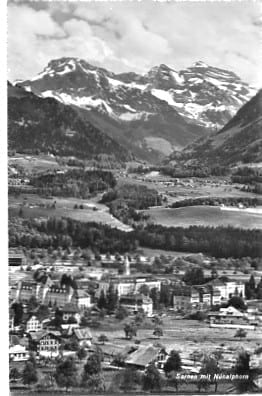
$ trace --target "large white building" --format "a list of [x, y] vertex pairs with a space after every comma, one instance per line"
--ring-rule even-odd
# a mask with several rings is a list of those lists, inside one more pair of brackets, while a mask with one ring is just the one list
[[221, 295], [218, 289], [206, 286], [182, 286], [175, 288], [173, 295], [173, 305], [175, 310], [182, 310], [182, 311], [194, 309], [200, 309], [209, 307], [215, 305], [219, 305], [221, 300]]
[[154, 278], [150, 276], [143, 276], [139, 277], [122, 275], [122, 276], [111, 277], [105, 280], [101, 280], [99, 283], [99, 286], [97, 290], [97, 296], [99, 296], [102, 290], [106, 293], [111, 284], [113, 285], [115, 290], [117, 290], [119, 297], [123, 295], [127, 295], [133, 293], [139, 293], [141, 286], [147, 286], [150, 290], [154, 288], [160, 291], [161, 285], [161, 281]]
[[29, 301], [31, 297], [34, 297], [40, 302], [47, 305], [50, 304], [63, 307], [66, 304], [71, 303], [75, 304], [79, 308], [87, 308], [91, 307], [91, 297], [85, 290], [81, 289], [73, 289], [72, 287], [64, 285], [62, 286], [58, 283], [53, 282], [49, 280], [44, 284], [33, 280], [25, 281], [20, 281], [15, 289], [12, 289], [12, 298], [18, 301], [25, 302]]
[[208, 283], [213, 287], [220, 291], [221, 301], [228, 301], [232, 296], [237, 295], [244, 298], [245, 296], [245, 285], [243, 282], [230, 280], [228, 281], [222, 281], [218, 279], [216, 279]]
[[11, 346], [9, 349], [9, 359], [13, 361], [24, 361], [28, 360], [29, 356], [29, 353], [24, 346], [17, 344], [18, 345]]

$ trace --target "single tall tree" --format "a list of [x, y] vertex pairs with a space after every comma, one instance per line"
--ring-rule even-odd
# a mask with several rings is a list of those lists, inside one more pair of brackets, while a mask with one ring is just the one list
[[137, 335], [137, 330], [136, 326], [132, 323], [126, 324], [125, 324], [124, 328], [125, 336], [127, 339], [131, 339], [135, 336]]
[[158, 338], [160, 339], [161, 336], [163, 336], [163, 331], [161, 327], [156, 327], [153, 332], [153, 336], [154, 335]]
[[102, 288], [97, 304], [97, 305], [99, 309], [103, 309], [107, 308], [107, 303], [104, 291]]
[[153, 363], [146, 368], [146, 369], [142, 379], [143, 389], [143, 390], [148, 391], [154, 391], [152, 390], [160, 391], [162, 387], [162, 379], [160, 373]]
[[200, 374], [208, 375], [209, 374], [211, 378], [211, 383], [214, 384], [215, 388], [215, 392], [217, 391], [218, 383], [214, 375], [219, 373], [220, 371], [219, 367], [218, 362], [214, 357], [210, 356], [206, 356], [203, 361], [202, 366], [200, 370]]
[[66, 358], [68, 359], [63, 360], [57, 364], [55, 372], [55, 379], [58, 386], [67, 388], [66, 389], [67, 392], [68, 388], [77, 386], [77, 370], [78, 372], [74, 359], [71, 357]]
[[181, 370], [181, 358], [179, 352], [172, 350], [163, 368], [166, 375], [173, 371], [177, 371]]
[[84, 366], [82, 377], [82, 384], [86, 385], [90, 377], [94, 375], [98, 375], [100, 374], [102, 370], [101, 361], [101, 355], [97, 352], [96, 352], [91, 355], [88, 358], [85, 365]]
[[247, 379], [240, 379], [235, 381], [236, 389], [237, 387], [238, 392], [242, 393], [252, 391], [253, 389], [253, 378], [254, 372], [250, 367], [250, 355], [245, 351], [243, 351], [239, 353], [236, 364], [235, 369], [235, 373], [241, 375], [247, 375]]

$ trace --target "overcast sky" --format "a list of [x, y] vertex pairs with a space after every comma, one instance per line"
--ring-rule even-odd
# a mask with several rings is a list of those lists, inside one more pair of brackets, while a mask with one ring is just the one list
[[200, 59], [210, 65], [232, 70], [244, 80], [258, 87], [262, 86], [261, 65], [261, 34], [262, 22], [259, 10], [259, 2], [239, 2], [235, 1], [227, 2], [184, 2], [157, 2], [152, 0], [111, 2], [79, 1], [64, 2], [50, 1], [19, 1], [11, 0], [8, 5], [8, 68], [10, 80], [31, 78], [42, 70], [50, 60], [65, 56], [78, 57], [116, 72], [133, 71], [144, 73], [154, 66], [164, 63], [177, 70], [188, 67]]

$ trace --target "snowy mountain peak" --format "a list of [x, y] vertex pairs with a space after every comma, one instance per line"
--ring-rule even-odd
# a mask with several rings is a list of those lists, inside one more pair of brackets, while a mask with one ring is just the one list
[[92, 65], [85, 61], [78, 58], [71, 58], [66, 57], [57, 59], [50, 61], [43, 71], [33, 78], [30, 79], [30, 81], [34, 81], [39, 80], [43, 78], [54, 78], [65, 75], [74, 73], [76, 77], [77, 76], [86, 76], [90, 74], [95, 74], [103, 76], [113, 74], [106, 70]]
[[164, 64], [161, 64], [161, 65], [153, 67], [148, 73], [144, 75], [145, 79], [151, 84], [152, 84], [154, 88], [161, 88], [166, 90], [167, 89], [174, 88], [178, 85], [184, 82], [184, 78], [180, 75], [180, 73], [171, 68]]
[[[94, 66], [83, 60], [76, 58], [61, 58], [50, 61], [44, 70], [33, 79], [25, 81], [21, 84], [25, 89], [43, 97], [52, 97], [64, 103], [74, 105], [91, 113], [95, 112], [96, 122], [100, 116], [104, 126], [106, 117], [110, 123], [110, 129], [114, 124], [119, 130], [117, 134], [121, 134], [123, 129], [127, 128], [130, 137], [140, 134], [139, 145], [144, 146], [144, 140], [151, 132], [159, 138], [168, 137], [168, 141], [180, 148], [208, 130], [216, 130], [223, 127], [232, 117], [242, 105], [255, 95], [256, 91], [243, 81], [233, 72], [208, 65], [203, 62], [199, 61], [189, 68], [178, 71], [164, 64], [151, 68], [144, 76], [133, 72], [128, 72], [116, 74], [100, 67]], [[176, 128], [179, 121], [181, 128]]]
[[208, 68], [209, 66], [205, 63], [201, 61], [198, 61], [194, 63], [193, 66], [194, 67]]

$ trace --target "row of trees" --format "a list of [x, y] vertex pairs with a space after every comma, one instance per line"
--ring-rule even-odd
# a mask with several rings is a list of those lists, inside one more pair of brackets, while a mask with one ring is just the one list
[[262, 183], [262, 173], [260, 168], [259, 167], [255, 168], [247, 167], [240, 167], [235, 170], [231, 177], [232, 182], [237, 183], [245, 184]]
[[262, 199], [260, 198], [242, 197], [202, 197], [198, 198], [190, 198], [175, 202], [170, 206], [173, 208], [177, 208], [189, 206], [197, 206], [201, 205], [218, 206], [222, 204], [226, 206], [237, 206], [241, 204], [247, 207], [254, 207], [262, 204]]
[[134, 173], [143, 174], [154, 171], [159, 171], [163, 174], [176, 178], [181, 178], [196, 177], [203, 178], [211, 176], [223, 176], [228, 174], [230, 170], [228, 167], [216, 165], [213, 165], [202, 167], [190, 165], [191, 166], [184, 166], [182, 167], [178, 165], [172, 166], [167, 165], [159, 166], [145, 166], [139, 165], [141, 166], [134, 167], [129, 169], [129, 173]]
[[253, 258], [261, 256], [261, 243], [262, 231], [257, 229], [249, 230], [239, 229], [232, 227], [221, 227], [191, 226], [187, 228], [179, 227], [165, 227], [161, 225], [156, 225], [138, 226], [134, 232], [126, 232], [111, 228], [111, 226], [94, 223], [85, 223], [67, 218], [60, 219], [53, 217], [42, 221], [31, 219], [14, 219], [10, 219], [9, 234], [9, 243], [11, 247], [20, 246], [24, 246], [28, 248], [37, 247], [43, 247], [47, 248], [51, 246], [55, 248], [61, 246], [65, 248], [72, 246], [79, 246], [82, 248], [89, 248], [104, 253], [108, 252], [113, 253], [118, 252], [123, 253], [127, 251], [133, 252], [140, 246], [158, 249], [198, 252], [206, 253], [214, 257], [232, 257], [236, 258], [248, 256]]
[[182, 166], [184, 167], [176, 166], [169, 166], [161, 167], [161, 171], [162, 173], [175, 178], [184, 178], [193, 177], [204, 178], [212, 176], [224, 176], [228, 174], [229, 173], [229, 169], [228, 167], [216, 165], [212, 166], [207, 166], [200, 167], [196, 165], [197, 166]]

